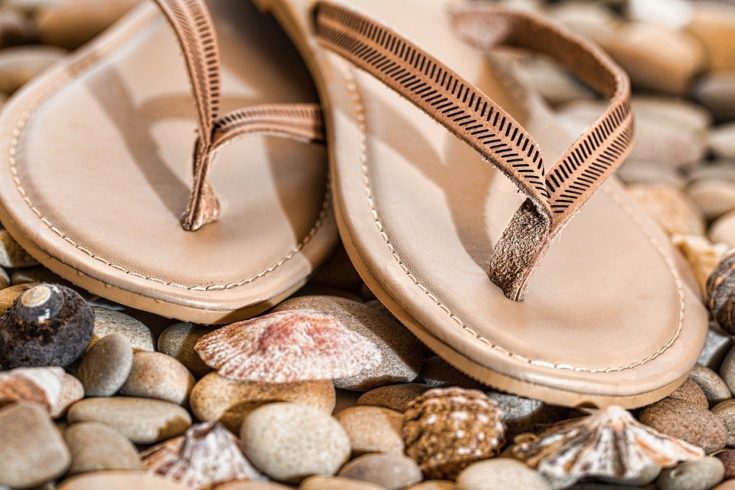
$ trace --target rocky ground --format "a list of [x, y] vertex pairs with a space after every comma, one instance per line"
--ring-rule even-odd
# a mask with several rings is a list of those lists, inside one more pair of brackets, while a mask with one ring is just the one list
[[[299, 294], [251, 324], [252, 336], [167, 320], [76, 291], [25, 253], [4, 230], [0, 232], [0, 359], [6, 370], [0, 372], [0, 487], [81, 490], [216, 488], [222, 490], [309, 489], [376, 489], [451, 490], [574, 488], [608, 490], [633, 486], [664, 489], [735, 489], [735, 355], [731, 335], [735, 333], [735, 277], [731, 277], [735, 239], [735, 2], [664, 0], [554, 1], [519, 0], [503, 2], [542, 13], [601, 44], [631, 75], [635, 91], [633, 104], [638, 129], [636, 149], [618, 173], [633, 195], [663, 226], [689, 263], [713, 314], [707, 343], [688, 381], [668, 398], [632, 413], [615, 407], [597, 411], [572, 410], [493, 391], [454, 370], [408, 334], [370, 294], [340, 249]], [[5, 0], [0, 5], [0, 94], [10, 95], [49, 66], [97, 35], [138, 2], [134, 0]], [[517, 68], [526, 85], [541, 93], [570, 130], [578, 133], [603, 110], [600, 100], [546, 59], [519, 58]], [[304, 336], [331, 338], [339, 348], [328, 354], [321, 344], [294, 357], [287, 348]], [[51, 348], [37, 348], [39, 309], [52, 310]], [[239, 362], [232, 364], [220, 355], [223, 348]], [[326, 312], [323, 316], [304, 316], [303, 310]], [[236, 356], [249, 348], [248, 360]]]

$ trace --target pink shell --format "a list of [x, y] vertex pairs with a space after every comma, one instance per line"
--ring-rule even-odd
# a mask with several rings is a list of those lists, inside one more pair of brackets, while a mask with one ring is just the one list
[[237, 439], [219, 423], [214, 422], [195, 425], [189, 428], [185, 435], [172, 439], [150, 449], [142, 454], [142, 464], [145, 469], [180, 483], [188, 487], [200, 490], [212, 488], [217, 484], [237, 480], [263, 479], [241, 452]]
[[64, 370], [58, 367], [41, 367], [39, 368], [18, 368], [10, 371], [0, 372], [0, 405], [21, 400], [32, 401], [44, 405], [49, 411], [55, 407], [59, 399], [62, 389]]
[[351, 376], [378, 365], [382, 359], [382, 354], [376, 345], [365, 337], [348, 329], [332, 315], [312, 310], [303, 309], [279, 312], [230, 325], [202, 337], [194, 348], [206, 364], [217, 370], [220, 375], [228, 379], [257, 382], [280, 383], [341, 378]]

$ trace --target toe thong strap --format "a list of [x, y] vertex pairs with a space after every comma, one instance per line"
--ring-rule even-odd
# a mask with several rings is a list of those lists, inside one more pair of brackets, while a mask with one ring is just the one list
[[548, 248], [553, 237], [625, 158], [632, 145], [633, 129], [629, 103], [630, 89], [627, 75], [595, 46], [569, 32], [530, 14], [485, 6], [470, 6], [451, 15], [460, 36], [483, 50], [501, 44], [534, 50], [553, 56], [611, 102], [607, 111], [571, 145], [560, 161], [547, 173], [537, 144], [524, 128], [482, 91], [404, 37], [377, 21], [338, 3], [319, 0], [314, 11], [315, 30], [322, 45], [339, 54], [377, 78], [416, 105], [477, 151], [482, 157], [509, 177], [527, 197], [495, 245], [488, 271], [489, 278], [511, 299], [521, 301], [530, 277]]
[[219, 203], [208, 181], [209, 172], [217, 151], [228, 142], [245, 135], [257, 133], [273, 135], [309, 142], [323, 141], [323, 133], [320, 110], [314, 105], [264, 105], [239, 110], [220, 116], [220, 57], [216, 34], [212, 20], [204, 0], [154, 0], [174, 31], [185, 61], [198, 120], [198, 136], [193, 152], [193, 185], [188, 206], [181, 219], [182, 227], [188, 231], [194, 231], [218, 219], [220, 212]]

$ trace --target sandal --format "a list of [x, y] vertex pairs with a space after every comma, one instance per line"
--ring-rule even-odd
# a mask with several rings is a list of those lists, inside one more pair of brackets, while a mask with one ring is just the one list
[[[8, 159], [0, 175], [0, 220], [16, 240], [45, 266], [81, 287], [119, 303], [169, 317], [201, 323], [225, 323], [252, 316], [273, 306], [297, 290], [337, 243], [337, 231], [331, 211], [326, 150], [319, 143], [323, 138], [316, 92], [305, 65], [276, 22], [261, 15], [251, 3], [240, 0], [213, 0], [206, 6], [203, 0], [156, 0], [159, 9], [147, 2], [78, 54], [25, 88], [4, 110], [0, 119], [1, 152]], [[257, 135], [283, 137], [277, 140]]]
[[[568, 406], [619, 404], [628, 407], [644, 406], [669, 394], [685, 380], [701, 349], [707, 329], [707, 317], [690, 274], [683, 269], [665, 234], [630, 201], [612, 174], [631, 149], [633, 131], [628, 78], [601, 50], [563, 29], [532, 15], [477, 4], [450, 11], [445, 0], [357, 0], [333, 2], [306, 0], [261, 0], [287, 30], [309, 65], [320, 92], [329, 139], [337, 224], [350, 257], [370, 289], [414, 334], [447, 361], [483, 383], [514, 393]], [[552, 56], [610, 101], [608, 110], [579, 138], [568, 136], [536, 95], [524, 93], [497, 56], [480, 54], [500, 45], [533, 50]]]

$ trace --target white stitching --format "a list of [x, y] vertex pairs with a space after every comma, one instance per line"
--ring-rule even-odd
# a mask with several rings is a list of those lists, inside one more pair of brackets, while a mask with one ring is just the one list
[[370, 182], [367, 153], [367, 120], [362, 97], [353, 74], [347, 66], [343, 66], [342, 71], [347, 87], [350, 92], [360, 132], [360, 155], [363, 184], [367, 201], [377, 229], [395, 260], [407, 276], [421, 291], [453, 321], [476, 340], [510, 357], [529, 364], [554, 369], [588, 373], [608, 373], [628, 370], [650, 362], [660, 356], [676, 342], [682, 330], [685, 312], [685, 297], [681, 279], [671, 259], [665, 252], [663, 248], [646, 229], [624, 200], [603, 188], [639, 227], [666, 262], [677, 286], [680, 305], [678, 327], [670, 339], [655, 352], [642, 359], [623, 366], [599, 368], [591, 368], [555, 363], [548, 361], [528, 358], [520, 354], [515, 353], [483, 337], [466, 324], [434, 295], [409, 269], [398, 254], [383, 226], [374, 199]]

